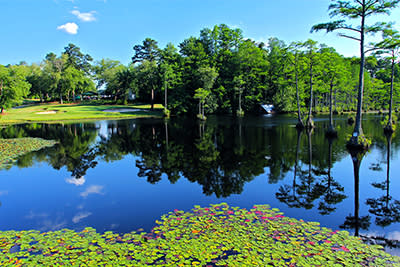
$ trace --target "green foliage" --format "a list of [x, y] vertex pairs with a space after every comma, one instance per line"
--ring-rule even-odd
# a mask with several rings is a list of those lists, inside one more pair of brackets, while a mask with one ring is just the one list
[[370, 246], [363, 244], [359, 238], [350, 236], [347, 231], [334, 231], [321, 227], [315, 222], [305, 222], [283, 216], [277, 209], [271, 209], [266, 205], [258, 205], [249, 210], [229, 207], [225, 202], [204, 208], [197, 206], [190, 212], [175, 210], [161, 217], [161, 221], [156, 221], [157, 225], [150, 233], [140, 232], [133, 232], [122, 235], [108, 231], [102, 234], [98, 233], [92, 228], [85, 228], [81, 233], [66, 229], [58, 231], [41, 233], [37, 231], [10, 231], [0, 232], [0, 262], [1, 266], [28, 265], [32, 266], [79, 265], [97, 266], [101, 265], [120, 266], [138, 266], [151, 265], [174, 266], [204, 266], [209, 265], [224, 266], [258, 266], [267, 265], [282, 266], [286, 265], [301, 266], [319, 266], [323, 265], [336, 266], [378, 266], [400, 264], [400, 258], [386, 253], [378, 246]]
[[[396, 129], [396, 124], [398, 120], [398, 117], [394, 114], [392, 114], [392, 119], [391, 126], [393, 131], [397, 130]], [[381, 120], [381, 124], [384, 128], [385, 127], [389, 124], [389, 115], [386, 115], [382, 121]]]
[[371, 146], [372, 142], [372, 140], [362, 134], [363, 135], [358, 135], [356, 139], [354, 139], [353, 135], [349, 134], [348, 134], [346, 138], [347, 141], [348, 139], [348, 143], [346, 143], [352, 147], [357, 148], [367, 149]]
[[[242, 110], [247, 114], [259, 112], [259, 104], [273, 104], [278, 112], [292, 112], [299, 109], [314, 107], [316, 112], [326, 112], [330, 105], [330, 97], [336, 110], [351, 111], [357, 110], [357, 90], [359, 86], [360, 58], [344, 58], [332, 48], [314, 41], [297, 42], [287, 45], [277, 38], [270, 38], [267, 44], [244, 38], [242, 30], [222, 24], [202, 29], [198, 37], [190, 37], [179, 44], [179, 50], [171, 44], [162, 49], [158, 47], [157, 41], [149, 38], [134, 47], [132, 62], [126, 66], [115, 60], [103, 59], [92, 65], [92, 57], [83, 53], [75, 44], [68, 44], [62, 54], [48, 53], [40, 65], [14, 65], [0, 68], [0, 87], [3, 80], [3, 89], [0, 93], [0, 104], [5, 108], [16, 105], [27, 96], [38, 98], [42, 101], [74, 101], [80, 98], [81, 94], [88, 91], [101, 90], [107, 95], [111, 95], [114, 103], [127, 103], [134, 94], [136, 101], [143, 103], [162, 103], [173, 115], [194, 114], [198, 113], [198, 102], [196, 88], [203, 88], [209, 92], [200, 107], [200, 113], [216, 113], [235, 114], [237, 110]], [[387, 53], [397, 45], [398, 34], [390, 28], [390, 24], [367, 25], [366, 34], [385, 28], [383, 36], [384, 41], [375, 44], [380, 48], [379, 57], [367, 57], [365, 63], [364, 108], [370, 110], [387, 109], [390, 97], [391, 79], [393, 75], [393, 103], [397, 106], [400, 101], [400, 67], [391, 60], [397, 57]], [[331, 15], [339, 15], [349, 19], [361, 15], [358, 2], [350, 1], [334, 1], [330, 7]], [[358, 26], [348, 25], [344, 19], [334, 22], [315, 26], [312, 30], [344, 31], [352, 28], [351, 33], [358, 34]], [[366, 17], [378, 13], [387, 12], [399, 2], [387, 0], [367, 3], [368, 7]], [[12, 69], [20, 70], [14, 83], [9, 81], [12, 75], [6, 74]]]
[[163, 113], [164, 111], [164, 116], [167, 118], [171, 117], [170, 116], [170, 110], [169, 110], [165, 108], [164, 107]]
[[2, 112], [4, 109], [9, 108], [17, 104], [22, 103], [23, 99], [28, 95], [31, 85], [26, 81], [27, 71], [26, 66], [10, 66], [6, 67], [0, 64], [0, 108]]

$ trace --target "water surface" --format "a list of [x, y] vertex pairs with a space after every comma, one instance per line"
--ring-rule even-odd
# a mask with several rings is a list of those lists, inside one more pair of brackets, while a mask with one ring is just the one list
[[[148, 231], [155, 225], [154, 221], [164, 214], [175, 209], [190, 210], [195, 205], [207, 206], [212, 203], [226, 202], [230, 205], [249, 209], [255, 204], [268, 204], [281, 210], [288, 216], [311, 221], [319, 221], [321, 225], [336, 229], [346, 229], [354, 234], [378, 236], [393, 240], [400, 240], [400, 182], [399, 136], [395, 135], [391, 138], [384, 137], [379, 115], [368, 115], [363, 122], [364, 133], [374, 141], [371, 150], [358, 161], [345, 150], [345, 137], [352, 132], [352, 126], [348, 125], [346, 117], [335, 117], [335, 123], [340, 135], [337, 139], [327, 139], [324, 134], [329, 122], [326, 117], [315, 118], [316, 129], [312, 132], [298, 132], [295, 128], [296, 119], [286, 116], [268, 116], [237, 118], [222, 116], [209, 117], [206, 123], [181, 119], [162, 120], [144, 119], [74, 124], [31, 124], [12, 126], [0, 129], [0, 138], [35, 137], [57, 140], [59, 145], [22, 156], [11, 168], [0, 170], [0, 230], [15, 230], [34, 229], [45, 231], [67, 228], [79, 230], [89, 226], [101, 231], [111, 230], [123, 233], [143, 228]], [[355, 175], [354, 163], [359, 163], [360, 169]], [[388, 246], [387, 250], [394, 254], [399, 254], [398, 249], [391, 250]]]

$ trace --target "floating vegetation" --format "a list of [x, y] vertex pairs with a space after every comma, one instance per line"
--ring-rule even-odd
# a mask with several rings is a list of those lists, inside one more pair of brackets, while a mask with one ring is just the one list
[[81, 232], [66, 230], [40, 233], [39, 231], [10, 231], [0, 232], [0, 266], [7, 266], [54, 266], [58, 265], [77, 266], [136, 266], [151, 265], [174, 266], [327, 266], [400, 266], [400, 258], [386, 253], [378, 246], [367, 246], [358, 238], [351, 236], [345, 231], [335, 231], [320, 227], [318, 223], [299, 220], [285, 217], [276, 209], [271, 209], [266, 205], [254, 206], [251, 210], [241, 209], [223, 203], [205, 208], [197, 206], [191, 212], [175, 211], [163, 216], [161, 221], [156, 221], [157, 225], [150, 233], [136, 232], [121, 235], [113, 232], [98, 233], [92, 228], [86, 228]]
[[20, 156], [25, 154], [29, 152], [36, 151], [46, 147], [50, 147], [57, 143], [51, 140], [46, 140], [38, 138], [19, 138], [15, 139], [0, 139], [0, 170], [9, 166]]

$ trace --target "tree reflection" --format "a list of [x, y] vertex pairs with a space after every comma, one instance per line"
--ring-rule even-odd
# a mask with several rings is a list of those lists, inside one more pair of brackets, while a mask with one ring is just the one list
[[394, 199], [390, 194], [390, 164], [391, 150], [392, 134], [386, 134], [387, 143], [387, 158], [386, 180], [379, 183], [371, 183], [374, 187], [385, 191], [386, 194], [378, 198], [367, 198], [366, 204], [370, 206], [369, 213], [376, 215], [375, 223], [380, 226], [384, 227], [396, 222], [400, 222], [400, 201]]
[[277, 199], [284, 203], [290, 207], [299, 208], [304, 206], [304, 204], [301, 199], [298, 195], [297, 188], [297, 183], [296, 178], [299, 174], [299, 172], [303, 172], [299, 175], [303, 177], [304, 173], [299, 166], [298, 167], [300, 144], [301, 138], [303, 131], [304, 130], [300, 128], [296, 128], [297, 132], [297, 138], [296, 153], [294, 169], [293, 181], [292, 186], [286, 185], [281, 186], [276, 194]]
[[[297, 129], [297, 137], [296, 154], [296, 158], [294, 166], [294, 176], [292, 185], [285, 185], [281, 186], [276, 194], [277, 199], [291, 207], [310, 209], [314, 207], [314, 201], [319, 198], [320, 198], [323, 193], [319, 185], [316, 181], [316, 175], [321, 175], [318, 171], [314, 169], [312, 164], [313, 160], [313, 156], [312, 137], [313, 129], [311, 128], [306, 130], [307, 134], [308, 146], [308, 166], [307, 170], [302, 170], [298, 165], [300, 144], [302, 132], [302, 130]], [[299, 178], [297, 181], [297, 177]]]
[[355, 229], [355, 236], [359, 236], [359, 229], [368, 230], [370, 223], [370, 215], [360, 217], [359, 212], [359, 174], [361, 162], [365, 154], [365, 151], [361, 151], [352, 149], [349, 152], [351, 156], [353, 164], [354, 174], [354, 215], [350, 215], [346, 216], [345, 222], [339, 228], [346, 229]]
[[323, 179], [318, 182], [315, 188], [319, 195], [323, 196], [323, 198], [319, 204], [318, 209], [322, 215], [326, 215], [331, 213], [336, 210], [335, 204], [336, 205], [344, 200], [347, 196], [343, 193], [344, 189], [338, 182], [333, 179], [331, 175], [332, 161], [332, 144], [335, 139], [331, 137], [327, 137], [329, 146], [328, 153], [328, 171], [320, 173], [324, 175]]

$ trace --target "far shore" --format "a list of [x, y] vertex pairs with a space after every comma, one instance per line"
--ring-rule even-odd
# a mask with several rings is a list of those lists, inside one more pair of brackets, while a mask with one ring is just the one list
[[54, 123], [80, 121], [87, 121], [113, 119], [114, 120], [122, 119], [145, 118], [163, 118], [163, 106], [155, 103], [153, 111], [150, 105], [138, 104], [118, 105], [83, 103], [70, 103], [64, 104], [48, 103], [46, 104], [40, 104], [26, 105], [21, 107], [5, 110], [3, 114], [0, 114], [0, 125], [42, 122]]

